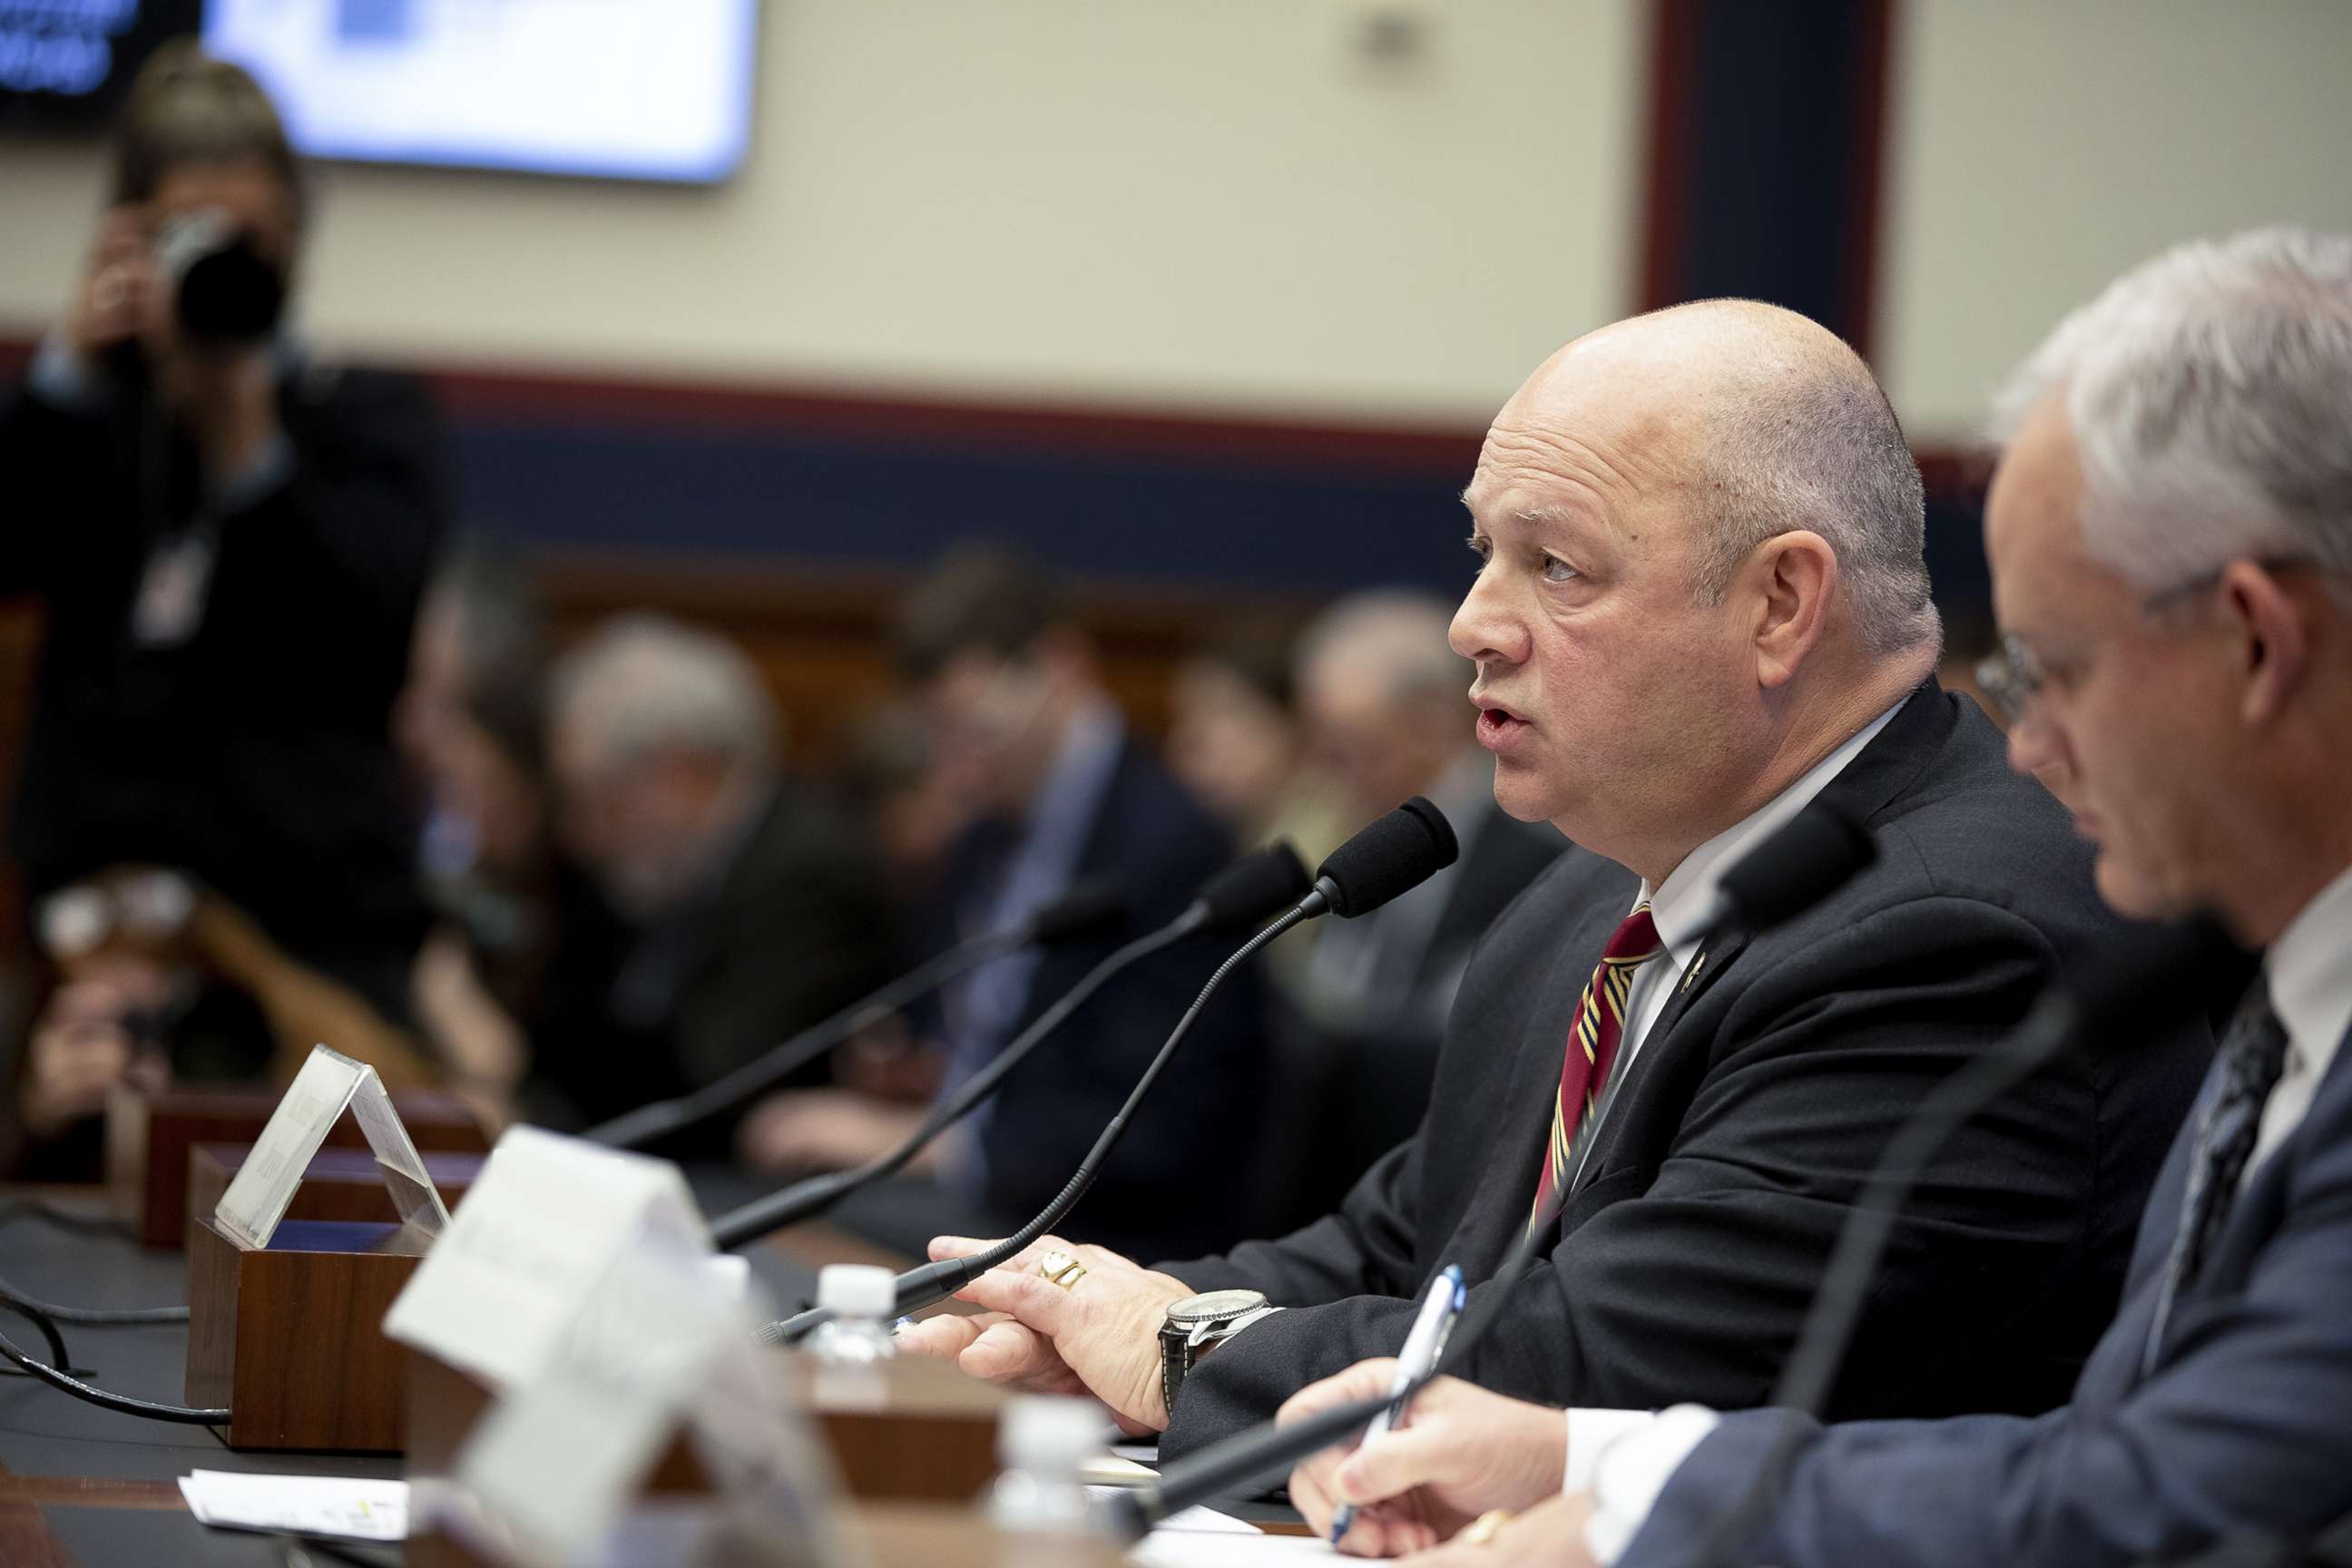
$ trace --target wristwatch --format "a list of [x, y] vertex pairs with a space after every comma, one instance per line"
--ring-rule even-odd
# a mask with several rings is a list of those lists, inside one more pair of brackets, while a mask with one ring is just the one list
[[1171, 1417], [1178, 1392], [1201, 1351], [1232, 1335], [1244, 1325], [1276, 1310], [1260, 1291], [1244, 1289], [1227, 1289], [1197, 1294], [1175, 1302], [1168, 1309], [1159, 1333], [1164, 1408]]

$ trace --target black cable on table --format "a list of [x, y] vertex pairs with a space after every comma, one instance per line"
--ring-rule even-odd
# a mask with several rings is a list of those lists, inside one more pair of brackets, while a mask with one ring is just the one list
[[58, 1321], [90, 1326], [122, 1326], [184, 1322], [189, 1320], [189, 1309], [185, 1306], [124, 1309], [83, 1308], [47, 1302], [0, 1279], [0, 1304], [14, 1305]]
[[15, 1300], [0, 1299], [0, 1309], [14, 1312], [30, 1321], [42, 1332], [52, 1356], [52, 1363], [61, 1368], [71, 1368], [71, 1357], [53, 1318], [35, 1308]]
[[232, 1414], [227, 1408], [197, 1408], [160, 1404], [103, 1390], [72, 1376], [56, 1367], [31, 1359], [4, 1336], [0, 1336], [0, 1355], [36, 1378], [71, 1395], [115, 1412], [154, 1420], [192, 1425], [226, 1425]]
[[0, 1199], [0, 1226], [20, 1219], [34, 1219], [58, 1228], [84, 1234], [121, 1235], [124, 1227], [112, 1216], [90, 1216], [74, 1213], [35, 1199]]

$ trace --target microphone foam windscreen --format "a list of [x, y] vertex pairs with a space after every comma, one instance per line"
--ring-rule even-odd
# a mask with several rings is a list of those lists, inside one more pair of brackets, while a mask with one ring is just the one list
[[1309, 890], [1310, 884], [1303, 864], [1286, 839], [1252, 852], [1210, 878], [1201, 888], [1196, 902], [1207, 908], [1206, 927], [1212, 930], [1254, 927], [1293, 905]]
[[1129, 913], [1126, 898], [1118, 887], [1105, 879], [1081, 883], [1030, 916], [1027, 934], [1030, 942], [1049, 946], [1097, 936], [1124, 924]]
[[1724, 874], [1719, 887], [1741, 922], [1751, 931], [1763, 930], [1815, 904], [1875, 859], [1875, 842], [1868, 831], [1843, 811], [1816, 799], [1741, 858]]
[[1417, 795], [1360, 830], [1331, 853], [1316, 872], [1318, 884], [1328, 881], [1331, 909], [1341, 917], [1353, 918], [1370, 911], [1453, 863], [1458, 855], [1458, 842], [1445, 816], [1425, 798]]

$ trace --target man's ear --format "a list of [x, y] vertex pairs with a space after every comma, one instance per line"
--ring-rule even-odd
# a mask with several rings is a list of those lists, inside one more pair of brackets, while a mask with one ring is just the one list
[[2309, 647], [2304, 607], [2274, 574], [2253, 562], [2238, 561], [2224, 568], [2219, 586], [2222, 610], [2232, 642], [2242, 687], [2241, 717], [2249, 726], [2261, 727], [2277, 717], [2307, 670]]
[[1742, 574], [1744, 589], [1755, 604], [1753, 636], [1759, 686], [1775, 690], [1791, 680], [1803, 661], [1823, 635], [1840, 574], [1834, 551], [1822, 536], [1810, 531], [1796, 531], [1771, 537], [1757, 547]]

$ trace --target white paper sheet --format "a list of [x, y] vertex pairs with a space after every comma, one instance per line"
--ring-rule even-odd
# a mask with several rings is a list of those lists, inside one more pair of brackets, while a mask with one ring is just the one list
[[398, 1542], [407, 1538], [409, 1489], [406, 1481], [232, 1473], [197, 1469], [178, 1481], [192, 1515], [208, 1526], [292, 1532], [371, 1542]]

